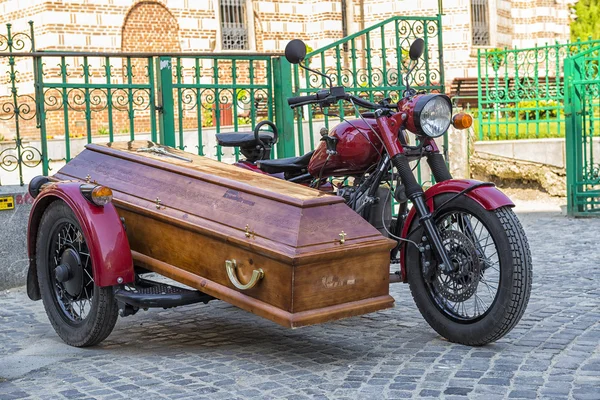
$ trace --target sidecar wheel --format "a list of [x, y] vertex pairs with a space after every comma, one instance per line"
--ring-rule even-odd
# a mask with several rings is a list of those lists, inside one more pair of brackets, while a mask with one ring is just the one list
[[[453, 271], [445, 272], [437, 267], [437, 261], [430, 250], [422, 254], [413, 246], [407, 246], [406, 259], [408, 279], [412, 295], [423, 317], [440, 335], [453, 342], [473, 346], [480, 346], [496, 341], [508, 333], [520, 320], [528, 303], [532, 284], [532, 265], [530, 252], [524, 231], [514, 212], [507, 206], [488, 212], [472, 199], [461, 196], [436, 211], [435, 222], [442, 237], [443, 244], [453, 264]], [[409, 238], [418, 243], [422, 241], [423, 231], [416, 220], [411, 228]], [[453, 195], [442, 195], [435, 198], [436, 207], [440, 206]]]
[[36, 245], [36, 256], [37, 270], [42, 300], [49, 319], [58, 336], [67, 344], [78, 347], [94, 346], [104, 340], [112, 331], [118, 317], [118, 307], [110, 287], [99, 287], [95, 284], [91, 259], [85, 237], [73, 212], [68, 205], [60, 199], [50, 204], [42, 216], [38, 231]]

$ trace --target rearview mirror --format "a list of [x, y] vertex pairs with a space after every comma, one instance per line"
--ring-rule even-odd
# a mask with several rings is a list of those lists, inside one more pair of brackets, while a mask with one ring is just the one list
[[[409, 54], [411, 60], [415, 61], [417, 60], [423, 55], [424, 49], [425, 43], [424, 45], [424, 40], [420, 38], [417, 38], [411, 45], [410, 47]], [[287, 56], [287, 48], [286, 50], [286, 58]]]
[[298, 39], [294, 39], [287, 44], [285, 48], [285, 56], [288, 61], [293, 64], [298, 64], [303, 61], [306, 55], [306, 46], [303, 41]]

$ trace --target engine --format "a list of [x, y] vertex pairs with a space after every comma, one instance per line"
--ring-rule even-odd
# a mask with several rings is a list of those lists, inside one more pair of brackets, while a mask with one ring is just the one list
[[[356, 186], [344, 186], [338, 189], [337, 195], [343, 197], [348, 205], [372, 225], [385, 237], [389, 236], [385, 228], [390, 229], [392, 218], [391, 206], [392, 195], [388, 187], [381, 185], [377, 190], [374, 196], [368, 196], [368, 192], [358, 193]], [[365, 207], [370, 204], [370, 208]]]

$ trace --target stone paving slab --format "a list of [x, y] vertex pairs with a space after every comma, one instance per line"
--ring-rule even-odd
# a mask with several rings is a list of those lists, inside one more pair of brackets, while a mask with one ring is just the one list
[[222, 302], [188, 306], [170, 310], [152, 310], [119, 320], [111, 336], [96, 348], [78, 349], [67, 346], [55, 335], [40, 302], [29, 301], [23, 288], [0, 293], [0, 399], [38, 398], [43, 399], [99, 398], [104, 399], [138, 398], [149, 399], [338, 399], [465, 398], [491, 400], [496, 399], [600, 399], [600, 250], [598, 246], [599, 219], [569, 219], [555, 212], [519, 214], [531, 243], [534, 263], [534, 283], [530, 304], [520, 324], [506, 337], [491, 345], [475, 348], [448, 343], [439, 337], [422, 318], [413, 302], [407, 285], [397, 284], [390, 286], [397, 305], [394, 309], [317, 326], [288, 330]]

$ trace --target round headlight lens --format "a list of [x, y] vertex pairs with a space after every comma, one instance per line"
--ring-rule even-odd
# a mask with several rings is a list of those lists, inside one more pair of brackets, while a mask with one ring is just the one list
[[423, 132], [428, 136], [434, 138], [443, 135], [448, 129], [451, 123], [451, 110], [450, 105], [447, 100], [440, 96], [436, 96], [427, 102], [420, 114], [420, 125]]

